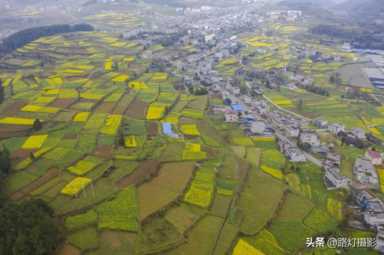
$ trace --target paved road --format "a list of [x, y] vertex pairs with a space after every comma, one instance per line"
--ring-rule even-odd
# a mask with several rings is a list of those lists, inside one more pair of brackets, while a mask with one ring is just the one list
[[306, 152], [303, 152], [306, 157], [308, 161], [310, 161], [314, 164], [320, 167], [322, 167], [322, 161], [316, 158], [312, 155]]
[[263, 98], [269, 102], [271, 104], [277, 108], [282, 111], [290, 114], [301, 119], [303, 119], [307, 121], [311, 121], [312, 120], [301, 115], [286, 109], [281, 107], [273, 102], [272, 100], [267, 97], [268, 96], [263, 95]]

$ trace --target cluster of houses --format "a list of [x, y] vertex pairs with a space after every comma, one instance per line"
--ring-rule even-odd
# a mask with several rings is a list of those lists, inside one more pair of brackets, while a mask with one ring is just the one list
[[383, 201], [371, 193], [366, 190], [362, 189], [352, 189], [352, 195], [354, 199], [355, 204], [357, 204], [360, 210], [359, 212], [361, 219], [366, 226], [372, 229], [376, 230], [376, 245], [375, 249], [381, 252], [384, 252], [384, 205]]
[[320, 119], [313, 120], [313, 124], [316, 128], [326, 130], [333, 134], [340, 139], [341, 139], [344, 144], [348, 145], [352, 145], [359, 148], [363, 148], [367, 143], [366, 144], [367, 141], [372, 142], [369, 138], [369, 134], [366, 133], [364, 129], [360, 128], [353, 128], [349, 130], [346, 129], [344, 125], [337, 123], [328, 124], [328, 122]]
[[356, 159], [353, 169], [353, 173], [356, 179], [362, 184], [366, 186], [366, 188], [375, 189], [379, 189], [379, 178], [375, 167], [383, 164], [383, 158], [381, 153], [377, 151], [373, 150], [368, 150], [363, 157]]
[[293, 143], [289, 140], [283, 136], [276, 135], [278, 136], [278, 143], [280, 150], [286, 157], [290, 162], [296, 162], [296, 163], [300, 162], [304, 162], [307, 160], [303, 152]]
[[352, 184], [351, 180], [347, 177], [343, 176], [340, 171], [341, 161], [341, 156], [335, 153], [327, 153], [326, 159], [323, 162], [323, 168], [325, 172], [324, 178], [324, 182], [328, 190], [343, 188], [348, 189], [351, 184]]
[[275, 21], [278, 20], [282, 21], [286, 21], [290, 22], [295, 21], [301, 17], [302, 17], [302, 11], [298, 10], [275, 10], [267, 13], [267, 17]]

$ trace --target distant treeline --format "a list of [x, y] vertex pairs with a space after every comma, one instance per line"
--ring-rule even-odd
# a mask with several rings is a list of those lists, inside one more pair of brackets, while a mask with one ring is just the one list
[[45, 26], [30, 28], [17, 32], [4, 39], [0, 46], [0, 57], [13, 51], [41, 37], [54, 35], [63, 33], [67, 33], [81, 31], [92, 31], [95, 29], [91, 25], [85, 24], [77, 24], [73, 25], [65, 24], [55, 25]]
[[311, 29], [312, 34], [324, 35], [336, 38], [343, 39], [351, 43], [354, 48], [367, 49], [375, 49], [384, 50], [384, 34], [381, 27], [380, 29], [376, 26], [371, 25], [363, 27], [359, 30], [355, 29], [353, 30], [349, 30], [335, 26], [331, 25], [319, 25]]

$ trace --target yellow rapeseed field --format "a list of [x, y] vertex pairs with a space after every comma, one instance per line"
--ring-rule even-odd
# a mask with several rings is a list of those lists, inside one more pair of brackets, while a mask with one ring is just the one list
[[23, 149], [39, 149], [43, 144], [46, 139], [47, 139], [48, 135], [34, 135], [27, 138], [27, 139], [22, 146]]
[[61, 191], [61, 193], [65, 195], [74, 196], [81, 192], [83, 189], [91, 183], [91, 179], [83, 177], [77, 177], [74, 179], [64, 187]]
[[27, 118], [11, 117], [0, 118], [0, 124], [17, 125], [32, 126], [36, 120], [36, 119]]
[[168, 79], [168, 75], [167, 73], [159, 72], [155, 72], [157, 73], [153, 73], [151, 79], [154, 81], [164, 81]]
[[104, 125], [100, 131], [102, 134], [111, 135], [116, 135], [117, 132], [120, 126], [122, 119], [122, 115], [109, 115], [106, 120]]
[[129, 78], [129, 76], [125, 74], [122, 74], [118, 75], [111, 80], [114, 82], [126, 82]]
[[44, 106], [37, 105], [33, 105], [29, 104], [29, 105], [24, 106], [21, 110], [25, 112], [31, 112], [48, 113], [57, 113], [60, 109], [60, 108]]
[[195, 136], [199, 136], [200, 134], [200, 133], [196, 125], [197, 124], [183, 124], [185, 125], [181, 125], [180, 129], [183, 134], [188, 135]]
[[278, 179], [282, 180], [284, 177], [283, 173], [280, 170], [269, 167], [265, 165], [262, 165], [261, 168], [262, 171]]
[[265, 255], [265, 254], [248, 243], [242, 239], [240, 239], [237, 243], [233, 251], [232, 255]]
[[86, 122], [88, 119], [90, 115], [90, 112], [80, 112], [76, 114], [73, 119], [74, 122]]
[[136, 138], [135, 136], [129, 136], [125, 137], [124, 141], [125, 147], [130, 148], [135, 148], [137, 147], [137, 143]]
[[166, 109], [166, 106], [161, 104], [155, 103], [149, 106], [146, 117], [149, 120], [157, 120], [162, 118], [165, 113]]
[[379, 168], [378, 170], [377, 168], [377, 172], [379, 176], [380, 189], [382, 193], [383, 191], [384, 193], [384, 170], [383, 168]]
[[137, 80], [135, 81], [130, 82], [128, 86], [133, 89], [137, 90], [141, 90], [149, 88], [148, 87], [143, 81]]

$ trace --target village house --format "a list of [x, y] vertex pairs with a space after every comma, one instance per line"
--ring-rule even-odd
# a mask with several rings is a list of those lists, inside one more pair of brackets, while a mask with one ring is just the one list
[[381, 153], [377, 151], [373, 150], [369, 150], [365, 153], [365, 157], [370, 160], [372, 164], [376, 166], [378, 165], [382, 165], [383, 163], [383, 161]]
[[307, 144], [311, 146], [312, 147], [320, 146], [320, 140], [316, 133], [312, 132], [302, 132], [300, 135], [299, 140], [301, 144]]
[[364, 130], [360, 128], [353, 128], [351, 131], [351, 132], [355, 137], [359, 139], [364, 140], [366, 139], [366, 134]]
[[365, 190], [361, 190], [363, 191], [353, 191], [353, 195], [356, 203], [361, 208], [363, 215], [363, 219], [365, 223], [372, 227], [376, 227], [376, 228], [384, 224], [384, 203], [378, 198], [367, 191]]
[[363, 158], [358, 158], [355, 162], [353, 169], [353, 173], [358, 181], [362, 184], [367, 185], [372, 188], [378, 189], [379, 185], [378, 176], [376, 171], [373, 165], [369, 159]]
[[340, 166], [341, 164], [341, 156], [339, 154], [328, 152], [330, 153], [327, 153], [326, 157], [326, 161], [332, 162], [335, 166]]
[[345, 129], [344, 125], [339, 124], [335, 123], [336, 124], [332, 124], [328, 126], [328, 130], [333, 134], [337, 135], [340, 132], [344, 132], [345, 130]]
[[297, 163], [302, 162], [306, 162], [306, 160], [307, 160], [305, 156], [298, 148], [294, 147], [290, 146], [292, 147], [285, 148], [287, 149], [284, 151], [286, 156], [290, 162], [295, 162]]
[[297, 128], [293, 127], [287, 127], [286, 130], [286, 135], [287, 133], [288, 137], [297, 138], [299, 136], [300, 132], [301, 131]]
[[251, 123], [250, 132], [254, 135], [263, 135], [265, 133], [267, 126], [265, 123], [266, 122], [260, 121], [256, 121]]
[[280, 150], [286, 157], [289, 161], [294, 162], [304, 162], [307, 160], [305, 156], [301, 150], [294, 145], [288, 140], [283, 137], [279, 137], [278, 145], [279, 145]]
[[341, 175], [338, 168], [329, 168], [325, 170], [324, 182], [328, 190], [343, 188], [348, 188], [351, 182], [347, 177]]
[[377, 229], [376, 240], [376, 244], [375, 248], [376, 250], [381, 252], [382, 254], [384, 251], [384, 227], [382, 226], [378, 226]]
[[233, 111], [227, 111], [224, 116], [225, 122], [231, 123], [238, 122], [239, 120], [239, 118], [238, 113], [237, 113]]

